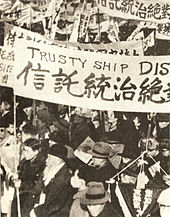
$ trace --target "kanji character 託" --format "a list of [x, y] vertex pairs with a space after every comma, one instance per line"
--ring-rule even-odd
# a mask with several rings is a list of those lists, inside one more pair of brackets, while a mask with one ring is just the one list
[[63, 73], [63, 69], [61, 68], [59, 68], [59, 72], [58, 74], [54, 74], [51, 76], [55, 78], [55, 83], [54, 92], [56, 93], [58, 93], [64, 88], [62, 87], [67, 86], [67, 90], [70, 95], [77, 97], [81, 97], [84, 95], [82, 94], [76, 94], [71, 92], [71, 86], [77, 84], [79, 84], [79, 81], [72, 81], [72, 77], [77, 74], [79, 73], [76, 70], [74, 71], [69, 75], [68, 75], [65, 73]]

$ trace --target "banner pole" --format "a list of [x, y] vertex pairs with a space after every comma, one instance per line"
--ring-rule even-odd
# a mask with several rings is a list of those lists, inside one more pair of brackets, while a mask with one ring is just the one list
[[[18, 176], [17, 168], [18, 164], [18, 152], [16, 138], [17, 138], [16, 133], [16, 120], [17, 122], [16, 117], [16, 96], [14, 93], [14, 136], [15, 150], [15, 154], [16, 152], [15, 157], [15, 174]], [[18, 217], [21, 217], [20, 202], [19, 192], [19, 188], [18, 187], [14, 187], [16, 188], [17, 204]]]

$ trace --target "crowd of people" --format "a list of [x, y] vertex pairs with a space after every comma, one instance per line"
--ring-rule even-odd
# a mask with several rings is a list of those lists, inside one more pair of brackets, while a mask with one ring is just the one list
[[1, 87], [0, 112], [0, 138], [1, 160], [1, 217], [15, 217], [19, 216], [26, 217], [113, 217], [129, 216], [124, 213], [123, 205], [121, 203], [115, 192], [116, 187], [118, 183], [126, 184], [138, 189], [152, 188], [161, 189], [154, 202], [154, 210], [149, 213], [131, 213], [131, 216], [135, 216], [168, 217], [170, 212], [170, 199], [169, 195], [170, 185], [170, 113], [145, 113], [123, 112], [111, 111], [99, 111], [61, 105], [15, 96], [10, 88]]

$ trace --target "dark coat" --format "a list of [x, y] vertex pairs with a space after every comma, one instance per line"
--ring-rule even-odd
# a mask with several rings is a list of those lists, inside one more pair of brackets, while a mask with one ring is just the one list
[[[34, 209], [35, 213], [37, 217], [54, 217], [52, 216], [59, 217], [63, 217], [59, 215], [60, 212], [64, 207], [72, 196], [73, 194], [73, 190], [70, 184], [70, 181], [71, 175], [67, 166], [66, 165], [62, 167], [52, 180], [51, 180], [47, 186], [42, 186], [41, 192], [42, 190], [45, 195], [46, 195], [45, 202], [44, 204], [40, 205]], [[39, 197], [37, 197], [37, 202], [39, 201]]]
[[107, 162], [109, 163], [104, 166], [100, 168], [93, 167], [91, 166], [87, 166], [86, 169], [86, 176], [85, 178], [87, 182], [92, 181], [103, 182], [103, 183], [107, 180], [108, 180], [116, 174], [117, 172], [113, 165], [109, 162]]
[[[21, 181], [21, 185], [19, 190], [20, 202], [21, 213], [22, 217], [28, 217], [30, 212], [33, 208], [36, 201], [36, 196], [40, 194], [42, 182], [40, 181], [41, 179], [42, 173], [45, 167], [45, 159], [46, 157], [40, 153], [39, 153], [37, 157], [37, 158], [32, 161], [23, 159], [20, 164], [18, 169], [19, 173], [19, 178]], [[13, 217], [17, 217], [17, 200], [15, 195], [13, 202], [12, 203], [12, 211], [11, 216]]]

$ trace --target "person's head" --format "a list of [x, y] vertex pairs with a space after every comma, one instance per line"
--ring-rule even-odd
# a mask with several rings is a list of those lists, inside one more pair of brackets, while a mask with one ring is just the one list
[[33, 104], [33, 100], [28, 98], [18, 97], [19, 107], [24, 111], [27, 116], [28, 120], [30, 120], [32, 115], [33, 110], [32, 106]]
[[54, 166], [54, 161], [56, 165], [56, 166], [62, 162], [66, 161], [67, 159], [67, 148], [64, 147], [64, 146], [57, 144], [53, 144], [51, 148], [49, 149], [48, 156], [46, 160], [46, 164], [50, 167], [50, 166]]
[[160, 143], [161, 152], [164, 157], [170, 157], [170, 139], [163, 139]]
[[96, 142], [92, 150], [92, 157], [91, 166], [97, 167], [101, 167], [105, 165], [108, 161], [108, 160], [111, 150], [110, 145], [109, 147], [108, 143], [101, 141], [97, 142]]
[[159, 196], [157, 200], [158, 203], [160, 208], [160, 216], [163, 217], [169, 217], [170, 215], [170, 188], [166, 188], [168, 189], [163, 190]]
[[37, 127], [29, 122], [27, 122], [22, 128], [22, 142], [25, 142], [27, 139], [32, 138], [38, 139], [38, 131]]
[[2, 114], [6, 112], [6, 111], [10, 111], [10, 110], [13, 106], [13, 102], [12, 97], [11, 97], [7, 95], [6, 96], [2, 96], [1, 100], [0, 109], [0, 110]]
[[29, 138], [31, 139], [27, 139], [24, 143], [23, 154], [25, 159], [27, 160], [31, 160], [35, 158], [36, 158], [36, 157], [38, 154], [41, 148], [41, 147], [38, 140], [37, 139]]
[[159, 128], [162, 129], [166, 128], [169, 124], [170, 122], [170, 115], [167, 113], [161, 113], [157, 114], [156, 118]]
[[9, 111], [11, 107], [10, 103], [9, 102], [4, 100], [4, 101], [1, 102], [1, 111]]
[[4, 121], [1, 119], [0, 120], [0, 142], [2, 142], [6, 136], [7, 132], [7, 130], [6, 130], [8, 126], [8, 124]]
[[154, 138], [141, 138], [138, 143], [138, 147], [142, 150], [140, 151], [145, 151], [147, 147], [147, 150], [148, 154], [152, 156], [153, 157], [157, 155], [158, 155], [159, 151], [159, 142]]
[[83, 205], [87, 206], [87, 208], [91, 216], [95, 217], [99, 215], [103, 210], [106, 203], [107, 202], [108, 202], [110, 198], [110, 194], [109, 193], [105, 191], [103, 183], [99, 182], [89, 182], [87, 186], [87, 190], [85, 195], [83, 195], [80, 199], [80, 203]]

